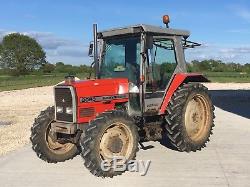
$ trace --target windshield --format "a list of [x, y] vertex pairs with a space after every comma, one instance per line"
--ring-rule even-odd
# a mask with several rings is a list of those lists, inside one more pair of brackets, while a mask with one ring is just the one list
[[141, 51], [140, 43], [140, 39], [136, 37], [132, 38], [112, 39], [105, 41], [104, 51], [100, 69], [100, 78], [128, 78], [130, 82], [137, 84], [139, 79], [140, 71], [140, 49]]

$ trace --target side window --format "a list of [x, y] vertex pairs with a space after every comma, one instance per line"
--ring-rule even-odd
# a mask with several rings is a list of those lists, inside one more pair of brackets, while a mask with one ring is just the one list
[[149, 66], [147, 80], [148, 80], [147, 87], [147, 92], [165, 91], [165, 90], [170, 79], [175, 69], [177, 64], [175, 52], [174, 43], [172, 40], [168, 39], [154, 39], [153, 46], [154, 47], [150, 50], [149, 59]]

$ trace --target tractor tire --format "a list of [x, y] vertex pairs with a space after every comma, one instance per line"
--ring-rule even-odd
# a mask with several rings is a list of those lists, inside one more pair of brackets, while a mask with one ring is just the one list
[[173, 95], [166, 110], [165, 120], [166, 120], [165, 128], [166, 132], [171, 144], [179, 151], [183, 152], [187, 152], [200, 150], [205, 147], [207, 142], [208, 142], [214, 126], [214, 117], [215, 119], [214, 111], [214, 107], [212, 103], [206, 87], [201, 84], [197, 83], [189, 83], [183, 85], [179, 87]]
[[89, 171], [94, 175], [98, 177], [111, 177], [119, 175], [126, 171], [118, 171], [111, 169], [107, 171], [102, 169], [102, 161], [107, 160], [111, 166], [113, 157], [114, 156], [122, 156], [126, 158], [126, 162], [123, 162], [125, 166], [129, 160], [134, 160], [136, 156], [136, 152], [138, 151], [138, 143], [139, 139], [138, 130], [137, 126], [134, 124], [133, 119], [131, 119], [125, 111], [114, 110], [116, 111], [105, 112], [100, 115], [94, 120], [90, 121], [89, 125], [86, 129], [84, 138], [81, 140], [80, 144], [82, 148], [82, 151], [81, 155], [84, 161], [84, 164]]
[[39, 158], [49, 163], [52, 163], [63, 162], [69, 159], [73, 158], [80, 153], [80, 150], [75, 144], [69, 143], [62, 144], [53, 139], [50, 128], [50, 124], [53, 122], [54, 118], [54, 107], [48, 107], [44, 112], [43, 110], [37, 118], [36, 118], [34, 123], [31, 129], [31, 135], [30, 139], [32, 144], [32, 148], [36, 153]]

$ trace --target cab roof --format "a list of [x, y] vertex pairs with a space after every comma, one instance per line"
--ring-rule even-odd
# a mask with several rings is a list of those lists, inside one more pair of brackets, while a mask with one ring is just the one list
[[98, 32], [98, 38], [106, 38], [116, 36], [125, 35], [138, 34], [143, 32], [148, 33], [154, 35], [163, 35], [178, 36], [182, 36], [186, 39], [190, 36], [190, 32], [189, 31], [176, 29], [166, 28], [149, 25], [143, 24], [139, 24], [137, 25], [119, 28], [116, 28], [108, 30]]

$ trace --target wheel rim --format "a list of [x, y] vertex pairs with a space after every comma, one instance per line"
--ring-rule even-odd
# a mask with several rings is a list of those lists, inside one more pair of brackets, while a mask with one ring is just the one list
[[196, 93], [189, 101], [186, 107], [185, 116], [185, 125], [188, 136], [194, 141], [199, 141], [203, 139], [207, 134], [209, 129], [210, 117], [211, 113], [209, 109], [209, 103], [207, 99], [203, 95], [197, 94]]
[[53, 137], [53, 133], [51, 129], [51, 125], [48, 125], [48, 128], [47, 128], [45, 136], [48, 147], [53, 153], [58, 154], [64, 154], [71, 150], [73, 148], [74, 144], [70, 143], [68, 143], [62, 144], [55, 140], [54, 135]]
[[125, 124], [120, 122], [117, 122], [112, 124], [107, 128], [106, 128], [100, 140], [100, 156], [101, 160], [106, 160], [111, 162], [114, 157], [123, 157], [128, 160], [133, 150], [133, 144], [134, 138], [130, 129]]

